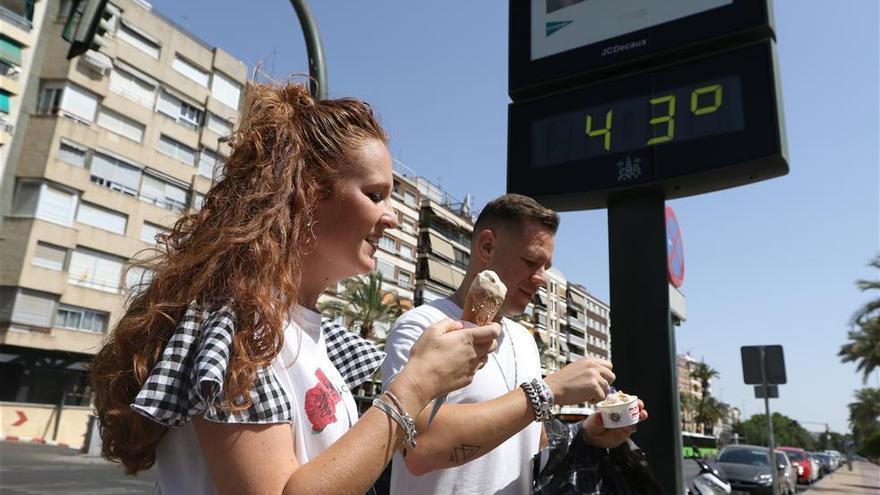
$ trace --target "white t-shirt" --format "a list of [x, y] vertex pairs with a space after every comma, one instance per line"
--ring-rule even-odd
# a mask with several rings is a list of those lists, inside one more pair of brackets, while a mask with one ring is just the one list
[[[299, 464], [303, 464], [318, 455], [349, 430], [358, 417], [356, 403], [345, 381], [329, 359], [321, 326], [321, 315], [302, 307], [285, 329], [283, 348], [270, 367], [290, 400], [293, 413], [291, 425], [293, 434], [291, 438]], [[157, 447], [158, 493], [165, 495], [213, 495], [217, 493], [191, 421], [181, 427], [170, 429]]]
[[[457, 467], [434, 471], [421, 476], [412, 475], [406, 467], [403, 457], [398, 453], [394, 455], [391, 480], [391, 495], [451, 494], [460, 495], [514, 494], [519, 495], [531, 493], [531, 461], [534, 454], [539, 453], [541, 425], [534, 422], [484, 456]], [[516, 388], [522, 382], [541, 377], [539, 354], [533, 337], [524, 327], [504, 317], [501, 323], [503, 328], [495, 354], [482, 369], [478, 370], [471, 384], [448, 395], [447, 403], [477, 403], [497, 398]], [[387, 356], [382, 366], [383, 386], [387, 387], [397, 373], [401, 371], [408, 359], [411, 347], [427, 327], [446, 318], [459, 319], [463, 310], [449, 299], [439, 299], [411, 310], [400, 317], [393, 326], [386, 343]], [[458, 453], [467, 456], [466, 452]]]

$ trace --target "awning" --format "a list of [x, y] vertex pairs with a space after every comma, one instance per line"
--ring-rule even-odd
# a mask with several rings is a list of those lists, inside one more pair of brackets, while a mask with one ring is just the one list
[[159, 81], [136, 68], [117, 58], [113, 60], [113, 64], [118, 68], [123, 71], [127, 72], [133, 75], [144, 82], [145, 82], [156, 87], [160, 85]]
[[136, 25], [124, 18], [119, 19], [123, 25], [127, 28], [134, 32], [143, 37], [152, 43], [156, 45], [161, 46], [161, 42], [159, 39], [148, 33]]
[[429, 276], [431, 279], [442, 283], [453, 289], [457, 289], [461, 284], [464, 278], [464, 274], [458, 271], [451, 266], [438, 260], [428, 259], [428, 266]]
[[113, 64], [112, 60], [105, 54], [92, 50], [88, 50], [84, 53], [83, 60], [85, 63], [102, 72], [108, 71], [112, 68]]
[[456, 257], [452, 243], [433, 233], [429, 233], [430, 245], [433, 252], [451, 261], [455, 261]]
[[435, 204], [429, 206], [429, 208], [434, 214], [463, 229], [469, 232], [473, 232], [473, 225], [469, 222], [447, 209], [435, 203]]

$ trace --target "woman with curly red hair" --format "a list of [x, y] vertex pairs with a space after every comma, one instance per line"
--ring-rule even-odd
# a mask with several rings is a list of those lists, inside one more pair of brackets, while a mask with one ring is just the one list
[[154, 272], [149, 284], [134, 294], [109, 340], [93, 360], [92, 379], [105, 457], [122, 463], [130, 475], [157, 464], [161, 494], [359, 494], [367, 492], [400, 445], [416, 448], [414, 418], [433, 398], [468, 384], [495, 344], [498, 325], [465, 329], [451, 319], [431, 327], [414, 347], [409, 362], [386, 393], [360, 419], [350, 390], [377, 368], [384, 356], [367, 342], [322, 318], [315, 308], [322, 290], [342, 279], [374, 270], [374, 252], [385, 230], [397, 226], [396, 215], [388, 203], [393, 181], [387, 138], [368, 105], [353, 99], [315, 101], [302, 84], [255, 85], [250, 89], [243, 119], [231, 142], [231, 153], [220, 179], [207, 195], [201, 211], [182, 217], [168, 234], [159, 237], [162, 248], [145, 265]]

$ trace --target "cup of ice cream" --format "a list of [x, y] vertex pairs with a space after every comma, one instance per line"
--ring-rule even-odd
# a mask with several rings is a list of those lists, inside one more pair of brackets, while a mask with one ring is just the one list
[[611, 391], [603, 401], [599, 402], [596, 406], [602, 417], [605, 428], [618, 428], [632, 425], [639, 422], [639, 415], [638, 396], [626, 394], [621, 391]]

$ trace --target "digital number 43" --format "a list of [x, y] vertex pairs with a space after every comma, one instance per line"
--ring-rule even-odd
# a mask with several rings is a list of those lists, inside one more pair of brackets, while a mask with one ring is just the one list
[[[665, 134], [653, 137], [645, 143], [649, 146], [659, 144], [673, 140], [675, 133], [675, 122], [676, 100], [675, 94], [652, 98], [648, 101], [652, 107], [661, 105], [665, 105], [665, 113], [650, 119], [648, 124], [652, 126], [666, 124], [666, 130]], [[716, 84], [698, 88], [691, 92], [690, 101], [690, 112], [697, 116], [713, 113], [721, 107], [723, 90], [721, 84]], [[585, 125], [585, 133], [590, 137], [599, 137], [603, 139], [603, 147], [606, 151], [610, 151], [613, 120], [613, 108], [605, 114], [604, 127], [594, 128], [592, 115], [587, 114]], [[701, 96], [706, 94], [711, 95], [710, 98], [702, 98], [704, 102], [701, 107]], [[711, 99], [710, 104], [705, 104], [706, 99]]]

